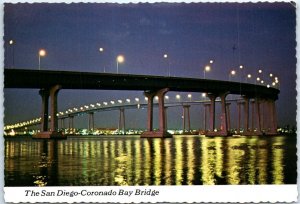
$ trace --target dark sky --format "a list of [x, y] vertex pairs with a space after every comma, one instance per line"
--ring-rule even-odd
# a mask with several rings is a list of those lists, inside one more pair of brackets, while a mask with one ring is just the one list
[[[47, 56], [41, 59], [41, 69], [98, 72], [116, 72], [116, 55], [123, 54], [126, 61], [119, 66], [120, 73], [159, 75], [168, 75], [168, 61], [162, 57], [167, 52], [172, 76], [203, 78], [203, 69], [210, 59], [215, 59], [211, 72], [206, 74], [206, 78], [222, 80], [228, 80], [229, 70], [236, 69], [241, 63], [244, 67], [244, 74], [258, 75], [258, 69], [263, 69], [262, 78], [267, 82], [271, 80], [267, 77], [270, 72], [279, 77], [281, 93], [277, 102], [278, 122], [280, 126], [296, 124], [296, 89], [295, 26], [296, 22], [295, 9], [290, 3], [207, 3], [185, 4], [110, 4], [10, 4], [6, 3], [4, 8], [5, 54], [5, 67], [13, 67], [12, 48], [7, 42], [11, 39], [15, 39], [14, 52], [14, 68], [38, 69], [38, 49], [43, 48], [47, 50]], [[38, 94], [38, 90], [4, 89], [5, 125], [19, 121], [39, 117], [41, 108], [41, 100]], [[142, 92], [60, 90], [59, 95], [59, 110], [65, 110], [70, 107], [75, 107], [96, 102], [138, 97], [143, 98]], [[146, 127], [146, 112], [136, 112], [132, 110], [126, 116], [130, 126]], [[98, 114], [96, 121], [99, 126], [116, 126], [118, 116], [117, 112]], [[171, 128], [180, 125], [180, 115], [183, 110], [171, 110], [168, 124]], [[202, 110], [199, 106], [192, 114], [192, 126], [198, 129], [202, 116]], [[84, 120], [77, 119], [78, 126], [86, 127]], [[194, 99], [201, 99], [200, 94], [193, 94]], [[104, 47], [104, 53], [99, 52], [100, 47]], [[186, 97], [186, 93], [182, 93], [182, 97]], [[173, 92], [170, 96], [175, 97]]]

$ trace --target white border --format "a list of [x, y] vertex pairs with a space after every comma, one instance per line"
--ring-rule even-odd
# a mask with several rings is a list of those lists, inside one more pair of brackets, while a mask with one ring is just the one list
[[[256, 203], [261, 202], [297, 202], [297, 185], [225, 185], [218, 185], [216, 186], [208, 185], [206, 186], [128, 186], [120, 187], [114, 186], [88, 187], [42, 187], [38, 188], [34, 187], [4, 187], [6, 202], [46, 202], [67, 202], [67, 203], [80, 201], [87, 202], [101, 202], [105, 203], [110, 202], [130, 203], [133, 202], [135, 203], [148, 202], [152, 203], [157, 202], [189, 202], [187, 203], [196, 202], [252, 202]], [[94, 193], [99, 193], [99, 191], [107, 195], [91, 195]], [[140, 195], [142, 190], [149, 195]], [[113, 191], [116, 195], [111, 195]], [[124, 192], [128, 193], [126, 196]]]
[[[224, 186], [160, 186], [136, 187], [132, 186], [126, 187], [118, 187], [114, 186], [110, 187], [41, 187], [5, 187], [1, 193], [0, 203], [4, 203], [4, 197], [7, 202], [55, 202], [59, 203], [64, 202], [69, 203], [82, 201], [87, 202], [100, 202], [104, 203], [109, 202], [118, 202], [123, 203], [136, 202], [134, 203], [148, 202], [152, 203], [157, 202], [243, 202], [298, 202], [298, 196], [297, 185], [237, 185], [228, 185]], [[25, 196], [25, 190], [33, 190], [40, 191], [44, 190], [51, 191], [63, 190], [68, 191], [76, 190], [77, 191], [85, 190], [94, 191], [103, 191], [110, 189], [117, 191], [121, 189], [126, 190], [131, 190], [135, 191], [137, 189], [144, 190], [146, 189], [159, 190], [159, 196], [129, 196], [131, 197], [117, 196], [112, 197], [106, 196], [84, 196], [80, 197], [58, 196], [53, 197], [35, 196]], [[0, 23], [0, 34], [4, 37], [4, 27], [3, 23], [4, 9], [4, 3], [12, 3], [27, 2], [31, 3], [40, 2], [63, 3], [77, 3], [82, 2], [99, 3], [110, 2], [107, 0], [96, 0], [92, 1], [76, 0], [30, 0], [26, 1], [14, 0], [3, 0], [0, 6], [0, 16], [2, 16], [2, 20]], [[184, 2], [188, 3], [193, 2], [262, 2], [259, 0], [253, 0], [249, 1], [245, 0], [220, 0], [216, 1], [212, 0], [199, 1], [187, 0], [165, 0], [161, 1], [151, 0], [114, 0], [109, 3], [132, 3], [147, 2], [151, 3], [158, 2]], [[4, 138], [0, 136], [0, 163], [4, 164]], [[0, 56], [1, 66], [0, 70], [3, 71], [4, 63], [4, 41], [0, 47]], [[4, 186], [4, 165], [0, 166], [0, 185]], [[2, 117], [4, 113], [3, 103], [4, 99], [3, 92], [0, 92], [0, 102], [2, 105], [0, 111]], [[0, 76], [0, 86], [3, 91], [3, 73]], [[271, 0], [266, 2], [290, 2], [290, 0], [285, 0], [277, 1]], [[0, 129], [3, 133], [3, 116], [0, 123]], [[297, 14], [297, 27], [296, 25], [297, 35], [299, 30], [298, 22], [299, 16]], [[297, 122], [300, 118], [297, 109]], [[295, 12], [299, 14], [299, 5]], [[297, 63], [297, 74], [300, 74]], [[297, 123], [297, 129], [300, 130], [300, 125]], [[297, 147], [299, 147], [300, 141], [297, 140]], [[297, 100], [297, 107], [300, 105], [299, 100]], [[297, 83], [297, 90], [299, 90], [299, 83]], [[298, 41], [298, 34], [295, 41]], [[297, 183], [300, 181], [298, 176]]]

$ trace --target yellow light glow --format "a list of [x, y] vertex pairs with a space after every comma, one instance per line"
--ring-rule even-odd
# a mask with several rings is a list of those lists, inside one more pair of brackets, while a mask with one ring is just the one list
[[42, 50], [39, 50], [39, 56], [43, 57], [46, 56], [46, 51], [44, 49], [40, 49]]
[[117, 58], [117, 62], [119, 63], [123, 63], [125, 60], [125, 59], [123, 55], [119, 55]]
[[235, 69], [234, 71], [233, 69], [231, 72], [231, 75], [235, 75], [236, 73]]
[[211, 69], [212, 68], [208, 65], [206, 66], [205, 67], [205, 72], [209, 72]]

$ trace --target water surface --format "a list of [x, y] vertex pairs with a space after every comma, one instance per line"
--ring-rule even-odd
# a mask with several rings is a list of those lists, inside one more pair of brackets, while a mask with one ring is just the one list
[[72, 186], [143, 185], [199, 185], [222, 184], [296, 184], [296, 137], [287, 136], [265, 137], [242, 137], [238, 138], [228, 137], [215, 137], [211, 138], [196, 136], [176, 136], [166, 139], [142, 139], [138, 136], [71, 136], [66, 140], [37, 140], [27, 137], [5, 138], [5, 186]]

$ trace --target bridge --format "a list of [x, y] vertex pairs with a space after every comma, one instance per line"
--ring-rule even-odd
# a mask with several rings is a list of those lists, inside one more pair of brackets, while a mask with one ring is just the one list
[[[40, 138], [61, 138], [64, 136], [58, 132], [57, 96], [60, 89], [83, 89], [106, 90], [142, 90], [148, 99], [147, 108], [147, 130], [140, 137], [172, 137], [166, 130], [164, 96], [169, 91], [192, 92], [205, 92], [210, 100], [208, 108], [209, 110], [209, 129], [205, 135], [228, 135], [228, 117], [226, 103], [226, 97], [229, 93], [243, 96], [244, 130], [244, 135], [253, 135], [253, 130], [249, 130], [249, 104], [251, 99], [255, 108], [255, 119], [257, 122], [257, 130], [255, 134], [259, 135], [263, 134], [261, 130], [262, 119], [270, 123], [270, 131], [264, 133], [265, 134], [276, 134], [277, 125], [275, 101], [278, 99], [279, 89], [254, 84], [202, 79], [175, 77], [168, 77], [140, 75], [116, 74], [100, 73], [61, 71], [13, 69], [4, 69], [4, 88], [22, 88], [39, 89], [42, 100], [41, 132], [34, 137]], [[215, 133], [215, 102], [217, 97], [220, 97], [222, 113], [221, 122], [222, 130]], [[153, 98], [158, 95], [159, 119], [159, 131], [153, 131]], [[262, 117], [260, 110], [262, 103], [267, 107], [269, 118]], [[51, 100], [50, 107], [50, 115], [51, 117], [50, 128], [48, 131], [48, 106], [49, 96]]]

